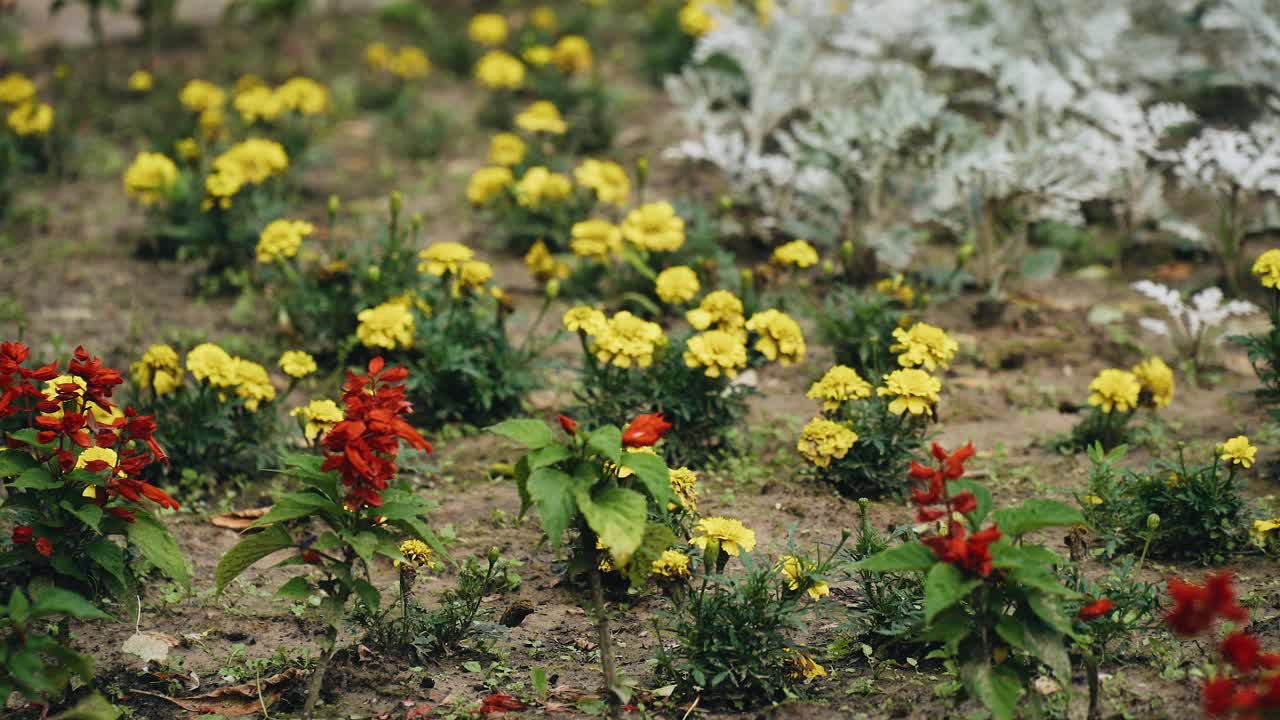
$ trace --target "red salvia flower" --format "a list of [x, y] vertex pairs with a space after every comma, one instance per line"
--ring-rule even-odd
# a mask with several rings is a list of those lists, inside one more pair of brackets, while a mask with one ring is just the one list
[[1221, 716], [1227, 714], [1231, 708], [1232, 700], [1236, 687], [1235, 681], [1229, 677], [1222, 676], [1207, 680], [1201, 688], [1203, 711], [1210, 716]]
[[1105, 616], [1114, 608], [1114, 603], [1110, 600], [1106, 598], [1100, 598], [1082, 606], [1077, 613], [1077, 618], [1087, 622], [1095, 620]]
[[570, 435], [576, 435], [576, 431], [578, 426], [577, 422], [565, 415], [562, 414], [558, 416], [558, 421], [563, 430]]
[[53, 552], [53, 547], [51, 542], [47, 538], [41, 537], [35, 540], [35, 548], [37, 552], [46, 557], [50, 557]]
[[15, 545], [31, 543], [33, 539], [33, 528], [25, 525], [15, 526], [10, 537], [12, 541]]
[[661, 413], [651, 413], [637, 416], [624, 430], [622, 436], [623, 445], [629, 447], [647, 447], [656, 444], [668, 430], [673, 427], [664, 417]]
[[1165, 616], [1165, 621], [1175, 633], [1185, 636], [1192, 636], [1207, 630], [1219, 617], [1241, 623], [1248, 622], [1248, 613], [1236, 601], [1232, 575], [1229, 571], [1208, 576], [1204, 585], [1197, 585], [1175, 577], [1168, 579], [1167, 588], [1174, 605]]

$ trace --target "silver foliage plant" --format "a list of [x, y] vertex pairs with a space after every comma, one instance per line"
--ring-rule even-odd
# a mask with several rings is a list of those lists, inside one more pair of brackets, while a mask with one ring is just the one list
[[1140, 327], [1168, 339], [1179, 356], [1198, 365], [1206, 362], [1208, 354], [1222, 337], [1226, 323], [1230, 318], [1252, 315], [1260, 310], [1251, 302], [1240, 300], [1224, 301], [1223, 291], [1216, 287], [1209, 287], [1197, 292], [1186, 302], [1177, 290], [1150, 280], [1134, 282], [1133, 289], [1161, 305], [1167, 314], [1168, 320], [1143, 316], [1139, 321]]

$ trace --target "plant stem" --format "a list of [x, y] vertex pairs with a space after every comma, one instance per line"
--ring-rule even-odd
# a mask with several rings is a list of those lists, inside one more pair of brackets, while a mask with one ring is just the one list
[[1089, 701], [1087, 715], [1087, 720], [1097, 720], [1100, 715], [1100, 686], [1097, 660], [1092, 653], [1085, 653], [1084, 660], [1088, 685]]
[[306, 720], [313, 720], [315, 707], [319, 699], [320, 692], [327, 669], [332, 659], [337, 639], [337, 628], [331, 625], [327, 629], [322, 647], [322, 651], [316, 667], [308, 683], [307, 697], [304, 706], [303, 715]]
[[617, 720], [620, 716], [619, 699], [615, 691], [616, 683], [616, 664], [606, 608], [600, 571], [597, 563], [593, 563], [590, 576], [593, 606], [596, 614], [596, 624], [602, 669], [605, 681], [610, 719]]

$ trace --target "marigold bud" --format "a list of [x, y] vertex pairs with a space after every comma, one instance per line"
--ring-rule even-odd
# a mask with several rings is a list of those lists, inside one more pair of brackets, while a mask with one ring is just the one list
[[398, 191], [392, 191], [390, 195], [390, 210], [393, 216], [394, 217], [399, 215], [402, 205], [402, 194]]
[[1154, 531], [1160, 526], [1161, 520], [1160, 516], [1156, 513], [1152, 513], [1147, 516], [1146, 523], [1148, 529]]
[[846, 264], [852, 260], [854, 253], [854, 244], [852, 240], [844, 240], [840, 247], [841, 258]]
[[556, 279], [552, 279], [547, 282], [545, 289], [545, 294], [547, 299], [553, 300], [557, 298], [560, 292], [560, 282]]
[[491, 546], [488, 552], [488, 561], [492, 564], [496, 563], [500, 556], [500, 549], [496, 546]]
[[340, 207], [340, 200], [339, 195], [333, 194], [328, 197], [328, 212], [330, 216], [336, 215]]

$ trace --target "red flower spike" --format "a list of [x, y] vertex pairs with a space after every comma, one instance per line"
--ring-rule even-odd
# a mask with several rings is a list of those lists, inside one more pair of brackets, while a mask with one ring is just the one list
[[1248, 612], [1237, 604], [1232, 583], [1234, 578], [1229, 571], [1208, 576], [1204, 585], [1197, 585], [1173, 576], [1168, 580], [1167, 587], [1173, 606], [1165, 615], [1165, 622], [1175, 633], [1184, 636], [1194, 636], [1209, 629], [1217, 619], [1221, 618], [1242, 624], [1248, 622]]
[[1101, 598], [1088, 603], [1081, 607], [1077, 614], [1077, 618], [1083, 621], [1088, 622], [1104, 617], [1114, 608], [1114, 603], [1110, 600], [1106, 598]]
[[1224, 658], [1240, 673], [1246, 674], [1253, 673], [1260, 665], [1261, 645], [1258, 639], [1254, 636], [1244, 632], [1236, 631], [1224, 638], [1220, 646], [1220, 650]]
[[578, 425], [572, 418], [562, 414], [558, 416], [558, 421], [563, 430], [570, 435], [576, 435], [576, 432]]
[[11, 539], [14, 545], [31, 543], [33, 539], [33, 528], [29, 526], [20, 525], [13, 528]]
[[654, 445], [661, 439], [663, 435], [673, 427], [660, 412], [641, 415], [632, 420], [622, 434], [623, 445], [629, 447], [646, 447]]
[[1205, 713], [1210, 716], [1223, 716], [1231, 709], [1232, 701], [1236, 686], [1235, 681], [1228, 677], [1222, 676], [1207, 680], [1202, 687], [1202, 705]]
[[35, 548], [38, 553], [46, 557], [46, 558], [51, 556], [53, 552], [53, 547], [51, 542], [46, 538], [41, 537], [36, 539], [35, 544]]
[[964, 514], [970, 513], [977, 509], [977, 503], [976, 496], [971, 492], [966, 490], [957, 495], [953, 496], [950, 501], [950, 506], [952, 511]]

